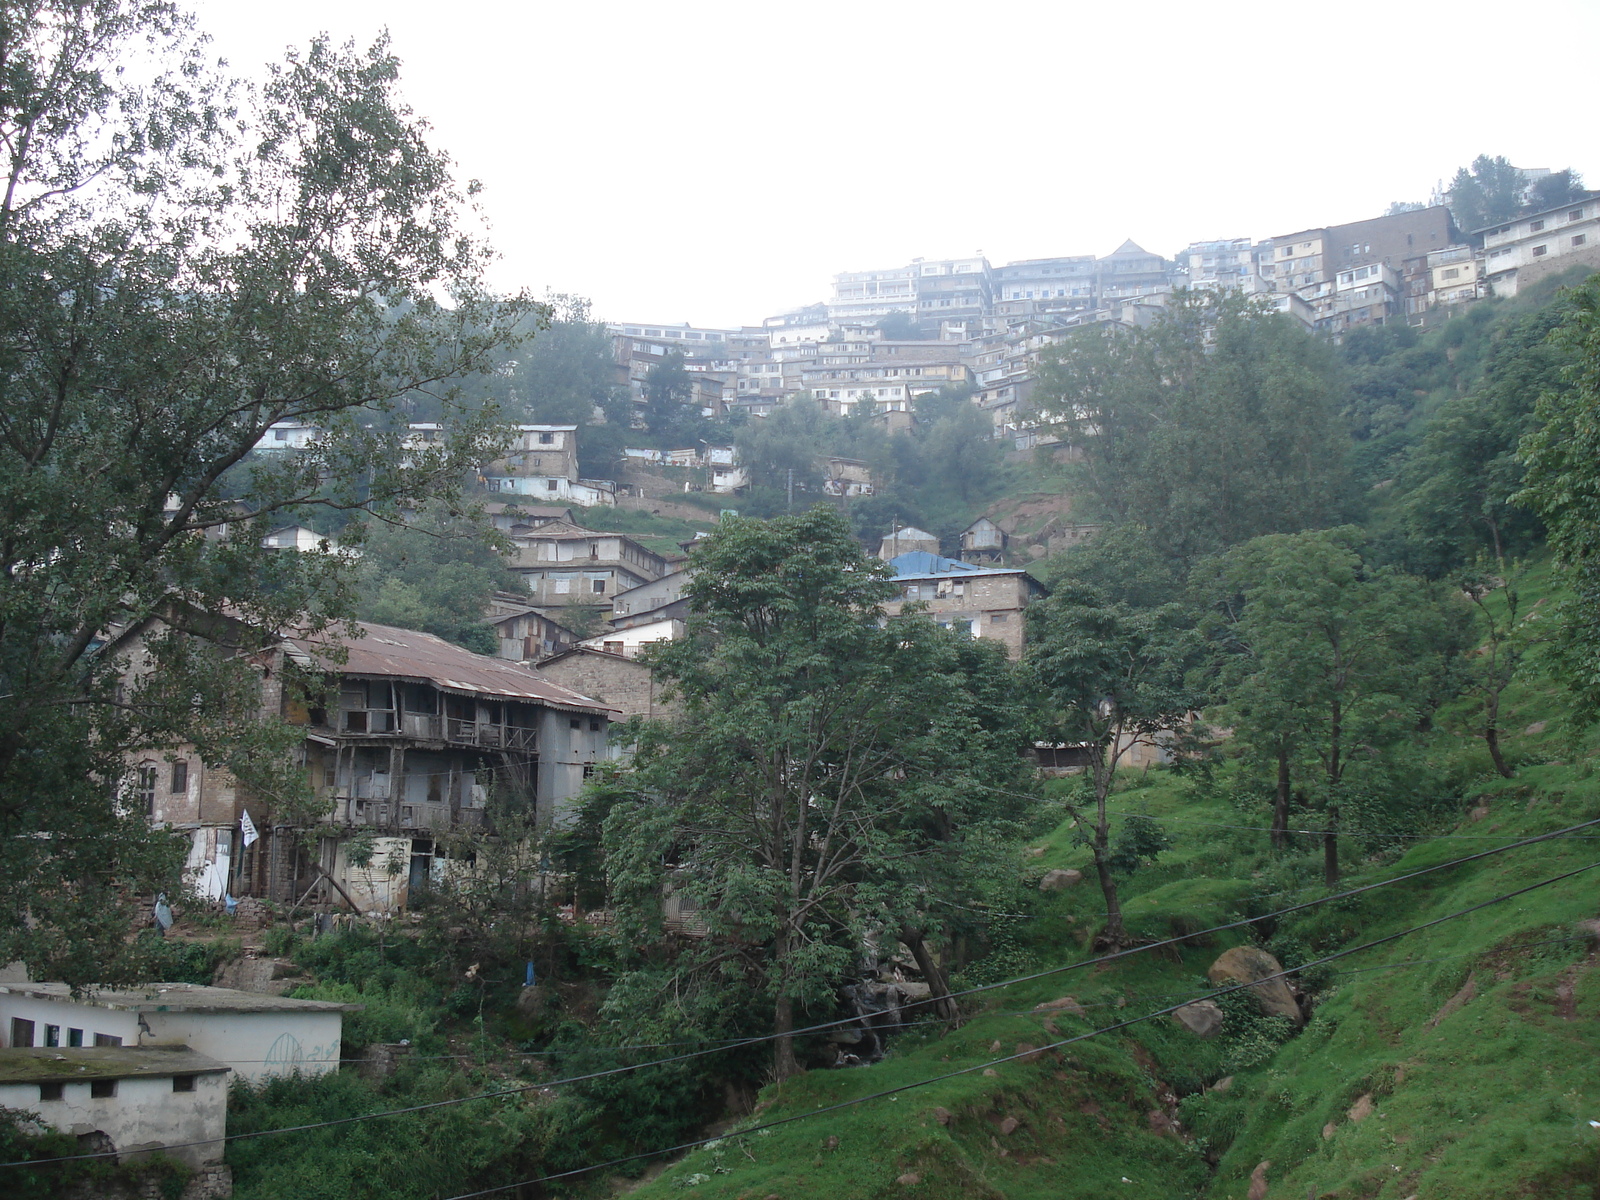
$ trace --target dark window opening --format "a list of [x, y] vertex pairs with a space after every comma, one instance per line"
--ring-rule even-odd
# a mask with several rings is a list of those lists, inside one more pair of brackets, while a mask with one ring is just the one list
[[599, 732], [601, 728], [601, 724], [599, 720], [593, 718], [590, 722], [590, 731], [595, 732]]
[[68, 1047], [82, 1047], [84, 1030], [76, 1028], [69, 1028], [68, 1033]]
[[31, 1020], [13, 1018], [11, 1024], [11, 1039], [10, 1044], [12, 1048], [29, 1048], [34, 1046], [35, 1023]]
[[175, 1075], [172, 1080], [172, 1092], [195, 1092], [196, 1076], [192, 1074], [185, 1075]]
[[45, 1025], [45, 1039], [43, 1044], [47, 1047], [60, 1047], [60, 1027], [57, 1025]]
[[189, 764], [185, 759], [172, 762], [170, 791], [175, 794], [182, 794], [187, 792], [188, 786], [188, 770]]
[[94, 1046], [120, 1046], [123, 1044], [121, 1036], [96, 1033], [94, 1037]]
[[60, 1082], [51, 1082], [39, 1084], [39, 1100], [44, 1101], [59, 1101], [63, 1099], [64, 1084]]
[[571, 718], [569, 721], [570, 728], [574, 730], [581, 730], [582, 726], [582, 721], [576, 718]]
[[117, 1080], [92, 1080], [90, 1087], [91, 1098], [112, 1098], [116, 1096], [117, 1090]]

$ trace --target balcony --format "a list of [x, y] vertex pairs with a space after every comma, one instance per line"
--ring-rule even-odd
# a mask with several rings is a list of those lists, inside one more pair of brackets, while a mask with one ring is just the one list
[[494, 749], [531, 750], [536, 749], [537, 731], [530, 727], [412, 712], [397, 713], [388, 709], [343, 709], [340, 714], [339, 732], [364, 738], [399, 737], [421, 741], [446, 742]]

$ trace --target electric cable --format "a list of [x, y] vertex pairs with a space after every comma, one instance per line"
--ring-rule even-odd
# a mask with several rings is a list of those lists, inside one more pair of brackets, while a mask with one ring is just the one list
[[[1039, 1055], [1107, 1033], [1115, 1032], [1177, 1011], [1193, 1001], [1186, 1001], [1034, 1048], [804, 1112], [709, 1138], [698, 1139], [665, 1149], [636, 1154], [585, 1167], [453, 1196], [445, 1200], [472, 1200], [526, 1186], [545, 1183], [648, 1158], [677, 1153], [732, 1137], [741, 1137], [937, 1083], [1026, 1058], [1035, 1060]], [[1207, 998], [1241, 991], [1373, 948], [1600, 867], [1597, 861], [1409, 928], [1245, 983], [1216, 989]]]
[[[857, 1022], [859, 1017], [847, 1017], [803, 1027], [784, 1034], [757, 1035], [729, 1044], [565, 1078], [347, 1117], [167, 1145], [170, 1150], [323, 1128], [446, 1107], [479, 1100], [500, 1098], [592, 1080], [656, 1066], [662, 1066], [788, 1037], [792, 1038]], [[1600, 817], [1573, 826], [1484, 851], [1257, 916], [1134, 947], [1021, 976], [948, 993], [940, 999], [956, 999], [1116, 961], [1142, 953], [1344, 899], [1525, 846], [1560, 838], [1573, 830], [1600, 826]], [[0, 1168], [113, 1157], [119, 1152], [112, 1151], [48, 1159], [0, 1162]]]

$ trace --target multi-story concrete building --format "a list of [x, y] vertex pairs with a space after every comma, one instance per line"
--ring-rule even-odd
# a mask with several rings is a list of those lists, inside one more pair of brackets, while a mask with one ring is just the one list
[[1176, 268], [1182, 275], [1177, 277], [1185, 286], [1193, 290], [1236, 291], [1248, 294], [1261, 290], [1262, 285], [1256, 273], [1256, 258], [1251, 238], [1236, 238], [1192, 243], [1176, 257]]
[[481, 478], [486, 489], [496, 494], [524, 496], [537, 503], [566, 503], [587, 506], [616, 503], [616, 484], [611, 480], [580, 480], [578, 462], [578, 426], [523, 424], [515, 427], [515, 436], [506, 454], [485, 467]]
[[667, 559], [623, 534], [593, 531], [555, 520], [511, 539], [516, 549], [507, 557], [507, 566], [524, 579], [535, 604], [544, 606], [595, 605], [610, 607], [613, 595], [663, 576], [667, 571]]
[[890, 559], [901, 595], [884, 606], [893, 618], [911, 604], [920, 605], [939, 625], [977, 637], [991, 638], [1001, 642], [1012, 659], [1020, 658], [1025, 642], [1023, 616], [1027, 605], [1046, 594], [1046, 589], [1024, 571], [977, 566], [924, 551], [908, 551]]
[[1477, 232], [1483, 241], [1485, 280], [1496, 296], [1513, 296], [1535, 278], [1576, 265], [1600, 266], [1600, 195], [1521, 217]]
[[1096, 299], [1097, 279], [1094, 256], [1090, 255], [1021, 260], [993, 269], [994, 315], [1003, 318], [1017, 318], [1078, 311], [1093, 307]]

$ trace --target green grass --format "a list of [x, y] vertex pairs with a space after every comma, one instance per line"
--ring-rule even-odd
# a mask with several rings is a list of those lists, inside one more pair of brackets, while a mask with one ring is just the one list
[[[1600, 1063], [1600, 982], [1583, 922], [1595, 918], [1600, 869], [1321, 967], [1314, 1017], [1296, 1036], [1227, 996], [1224, 1034], [1202, 1042], [1164, 1016], [983, 1075], [981, 1071], [694, 1151], [636, 1192], [642, 1199], [684, 1194], [716, 1200], [779, 1197], [1245, 1197], [1258, 1164], [1268, 1161], [1269, 1196], [1343, 1198], [1593, 1197], [1600, 1174]], [[855, 1070], [814, 1072], [766, 1089], [754, 1125], [992, 1060], [1005, 1054], [1114, 1023], [1205, 991], [1204, 970], [1226, 946], [1253, 940], [1247, 927], [1167, 950], [1010, 986], [974, 999], [972, 1017], [957, 1031], [904, 1034], [884, 1062]], [[1265, 824], [1226, 800], [1226, 791], [1157, 771], [1130, 777], [1111, 809], [1163, 818], [1174, 848], [1124, 881], [1124, 912], [1136, 937], [1163, 939], [1323, 895], [1315, 846], [1274, 856], [1264, 832], [1222, 826]], [[1550, 682], [1535, 675], [1508, 695], [1516, 780], [1493, 776], [1480, 742], [1444, 723], [1416, 753], [1433, 756], [1459, 783], [1459, 801], [1434, 832], [1521, 837], [1600, 817], [1600, 788], [1588, 766], [1595, 740], [1561, 730], [1561, 706]], [[1254, 932], [1288, 965], [1362, 944], [1600, 859], [1600, 840], [1570, 840], [1517, 850], [1281, 919]], [[1026, 880], [1059, 866], [1086, 870], [1079, 887], [1036, 897], [1013, 939], [1038, 970], [1082, 961], [1104, 913], [1085, 850], [1065, 821], [1019, 863]], [[1386, 854], [1350, 855], [1347, 886], [1393, 877], [1485, 849], [1496, 841], [1431, 839]], [[1083, 1016], [1033, 1013], [1034, 1006], [1066, 994], [1086, 1006]], [[1557, 587], [1543, 565], [1524, 584], [1525, 608]], [[1153, 1132], [1152, 1111], [1178, 1112], [1183, 1136]], [[1374, 1112], [1357, 1123], [1347, 1114], [1366, 1095]], [[1007, 1115], [1021, 1122], [1009, 1137], [997, 1131]], [[1471, 998], [1451, 1003], [1471, 978]], [[1226, 1092], [1205, 1090], [1230, 1075]]]

